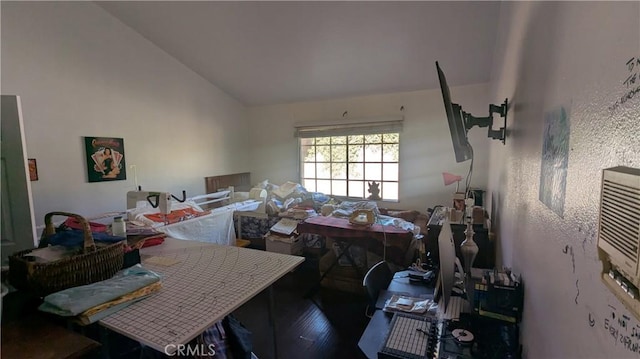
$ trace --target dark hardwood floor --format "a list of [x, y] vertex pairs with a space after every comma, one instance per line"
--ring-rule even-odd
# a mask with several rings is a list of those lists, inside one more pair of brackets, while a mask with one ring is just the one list
[[[318, 358], [347, 358], [352, 359], [365, 358], [356, 345], [368, 322], [365, 312], [366, 306], [366, 297], [350, 293], [322, 288], [313, 296], [313, 300], [303, 297], [318, 281], [318, 256], [308, 254], [304, 263], [296, 270], [275, 283], [273, 287], [278, 354], [278, 358], [303, 358], [307, 359]], [[235, 311], [234, 314], [253, 334], [254, 353], [261, 359], [273, 359], [273, 339], [268, 316], [268, 300], [270, 291], [266, 290]]]

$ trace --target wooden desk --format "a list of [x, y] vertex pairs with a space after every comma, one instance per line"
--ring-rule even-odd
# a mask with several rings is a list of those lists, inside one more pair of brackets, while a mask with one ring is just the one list
[[81, 358], [97, 350], [99, 343], [84, 336], [52, 323], [46, 318], [37, 313], [26, 318], [2, 324], [2, 358], [9, 359], [48, 359]]
[[[367, 358], [377, 358], [377, 353], [386, 337], [393, 314], [384, 312], [378, 308], [374, 313], [370, 321], [358, 342], [358, 346]], [[389, 297], [394, 292], [401, 292], [413, 297], [423, 297], [433, 295], [433, 289], [422, 284], [415, 284], [409, 281], [408, 274], [406, 271], [396, 272], [393, 279], [389, 285], [386, 292], [380, 292], [381, 297]], [[376, 306], [377, 308], [379, 302], [386, 300], [380, 297]]]
[[[185, 344], [256, 295], [303, 262], [305, 258], [232, 246], [224, 246], [191, 241], [185, 241], [168, 238], [162, 245], [142, 249], [142, 260], [145, 267], [162, 275], [163, 289], [156, 294], [132, 305], [100, 321], [100, 324], [161, 352], [168, 348], [169, 355], [176, 349], [176, 345]], [[150, 256], [167, 258], [178, 262], [172, 265], [164, 266], [147, 262]], [[273, 302], [268, 307], [272, 315]], [[275, 334], [274, 321], [272, 325]]]
[[358, 343], [358, 347], [368, 359], [377, 359], [377, 354], [381, 347], [387, 335], [392, 317], [392, 315], [381, 310], [376, 310], [369, 322]]
[[433, 286], [428, 286], [423, 283], [411, 282], [408, 277], [408, 271], [401, 271], [394, 274], [394, 276], [387, 289], [380, 291], [376, 302], [375, 309], [383, 309], [386, 302], [389, 299], [395, 294], [397, 294], [419, 298], [433, 298], [434, 289]]
[[[370, 226], [353, 225], [345, 218], [322, 216], [314, 216], [306, 219], [297, 226], [298, 232], [303, 233], [312, 233], [330, 237], [343, 238], [372, 238], [383, 242], [386, 237], [389, 246], [405, 246], [413, 239], [413, 233], [406, 230], [391, 226], [384, 226], [376, 223]], [[406, 243], [397, 243], [399, 242], [408, 242]]]
[[390, 226], [384, 226], [377, 223], [367, 227], [353, 225], [349, 223], [348, 219], [335, 217], [315, 216], [306, 219], [297, 226], [298, 233], [308, 233], [321, 235], [327, 237], [331, 237], [337, 240], [348, 241], [354, 244], [361, 243], [364, 247], [368, 247], [367, 240], [373, 240], [379, 245], [387, 245], [387, 259], [399, 264], [403, 264], [405, 255], [410, 246], [413, 239], [413, 233], [406, 230]]
[[388, 291], [399, 292], [404, 292], [412, 296], [418, 297], [429, 294], [433, 294], [434, 290], [433, 286], [428, 286], [423, 283], [410, 282], [408, 275], [409, 271], [401, 271], [395, 273], [394, 276], [387, 289]]
[[[458, 321], [444, 321], [443, 334], [439, 339], [441, 357], [452, 358], [491, 357], [508, 358], [517, 358], [520, 354], [518, 325], [469, 314], [461, 314]], [[386, 338], [393, 317], [392, 313], [386, 313], [381, 310], [376, 310], [361, 337], [358, 343], [358, 347], [368, 359], [378, 359], [378, 353]], [[398, 272], [387, 290], [402, 291], [416, 297], [423, 296], [427, 293], [432, 293], [432, 289], [423, 285], [413, 285], [403, 276], [402, 272]], [[464, 328], [474, 333], [475, 339], [472, 352], [472, 346], [458, 345], [450, 332], [455, 328]]]

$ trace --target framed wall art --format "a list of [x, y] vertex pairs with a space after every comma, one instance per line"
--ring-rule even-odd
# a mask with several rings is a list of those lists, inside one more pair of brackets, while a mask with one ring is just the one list
[[84, 137], [85, 143], [88, 178], [88, 182], [100, 182], [118, 180], [126, 180], [126, 171], [124, 141], [122, 138], [105, 137]]
[[545, 113], [543, 141], [539, 192], [539, 200], [560, 217], [564, 219], [564, 209], [566, 189], [566, 181], [568, 170], [570, 146], [570, 120], [567, 111], [564, 106]]
[[37, 164], [36, 159], [31, 158], [29, 159], [28, 160], [28, 166], [30, 181], [37, 181], [38, 179]]

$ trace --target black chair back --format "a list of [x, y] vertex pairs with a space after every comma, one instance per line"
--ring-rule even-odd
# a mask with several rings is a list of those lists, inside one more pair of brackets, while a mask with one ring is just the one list
[[384, 260], [373, 265], [365, 275], [363, 281], [363, 286], [365, 287], [369, 301], [369, 307], [367, 310], [367, 315], [369, 315], [369, 311], [373, 312], [375, 310], [375, 306], [379, 292], [387, 288], [393, 278], [393, 274], [387, 262]]

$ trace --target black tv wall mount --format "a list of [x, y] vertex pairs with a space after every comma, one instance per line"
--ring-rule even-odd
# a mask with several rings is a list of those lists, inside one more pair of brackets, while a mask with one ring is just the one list
[[[464, 122], [465, 120], [465, 127], [467, 131], [474, 126], [483, 127], [488, 127], [488, 137], [493, 139], [500, 140], [505, 144], [506, 138], [506, 126], [508, 107], [508, 99], [505, 99], [504, 103], [500, 105], [490, 104], [489, 107], [489, 116], [485, 117], [476, 117], [466, 112], [462, 111]], [[493, 114], [499, 114], [503, 119], [503, 126], [497, 130], [493, 130]]]

